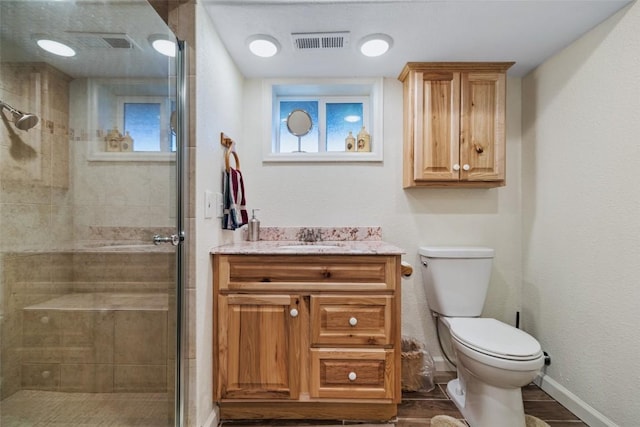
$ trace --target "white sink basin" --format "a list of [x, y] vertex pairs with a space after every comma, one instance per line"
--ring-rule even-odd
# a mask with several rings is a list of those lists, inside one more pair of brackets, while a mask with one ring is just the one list
[[329, 249], [336, 249], [340, 247], [341, 246], [335, 245], [310, 244], [302, 244], [298, 245], [284, 245], [279, 247], [280, 249], [297, 250], [308, 250]]

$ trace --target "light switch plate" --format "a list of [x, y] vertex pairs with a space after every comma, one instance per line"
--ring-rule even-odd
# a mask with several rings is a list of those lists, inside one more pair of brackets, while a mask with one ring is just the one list
[[223, 218], [223, 197], [222, 193], [215, 193], [215, 197], [216, 217], [219, 218]]
[[214, 202], [213, 193], [209, 190], [205, 190], [205, 198], [204, 203], [205, 201], [204, 217], [205, 219], [209, 219], [213, 217], [213, 213], [215, 208], [214, 206]]

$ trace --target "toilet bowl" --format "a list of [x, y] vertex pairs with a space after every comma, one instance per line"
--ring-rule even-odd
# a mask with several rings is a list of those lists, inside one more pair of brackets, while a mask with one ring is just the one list
[[435, 317], [440, 319], [449, 332], [457, 363], [457, 378], [448, 383], [447, 392], [471, 427], [526, 427], [522, 400], [521, 388], [533, 380], [544, 363], [544, 355], [537, 340], [525, 332], [495, 319], [477, 317], [482, 309], [488, 288], [493, 250], [489, 248], [448, 247], [444, 248], [428, 247], [420, 249], [423, 278], [428, 304]]
[[472, 427], [525, 427], [525, 422], [521, 388], [533, 381], [544, 362], [544, 355], [537, 340], [520, 330], [494, 319], [488, 318], [442, 318], [443, 323], [448, 327], [456, 356], [458, 378], [449, 382], [447, 391], [451, 398]]

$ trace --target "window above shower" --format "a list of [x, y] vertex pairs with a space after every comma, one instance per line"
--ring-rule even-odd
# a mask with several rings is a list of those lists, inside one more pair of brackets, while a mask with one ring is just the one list
[[74, 135], [76, 140], [86, 139], [88, 145], [87, 160], [92, 161], [146, 161], [159, 162], [175, 160], [176, 137], [173, 124], [175, 116], [175, 99], [168, 95], [170, 88], [166, 80], [142, 79], [80, 79], [72, 82], [71, 99], [72, 110], [76, 111], [89, 128], [80, 131], [80, 135]]

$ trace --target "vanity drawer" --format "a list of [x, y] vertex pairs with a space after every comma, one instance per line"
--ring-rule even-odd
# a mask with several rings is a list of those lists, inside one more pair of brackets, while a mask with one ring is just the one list
[[394, 290], [396, 281], [396, 261], [394, 257], [367, 256], [349, 257], [340, 256], [276, 255], [267, 256], [239, 255], [220, 256], [218, 265], [220, 281], [220, 290], [259, 290], [268, 285], [269, 289], [278, 290], [315, 290], [320, 285], [341, 291], [345, 290], [345, 284], [352, 290]]
[[393, 343], [392, 325], [394, 301], [394, 297], [389, 295], [364, 296], [360, 295], [311, 295], [311, 345], [389, 345]]
[[367, 399], [393, 399], [394, 371], [393, 367], [394, 351], [389, 349], [311, 349], [310, 394], [312, 398], [344, 398]]

